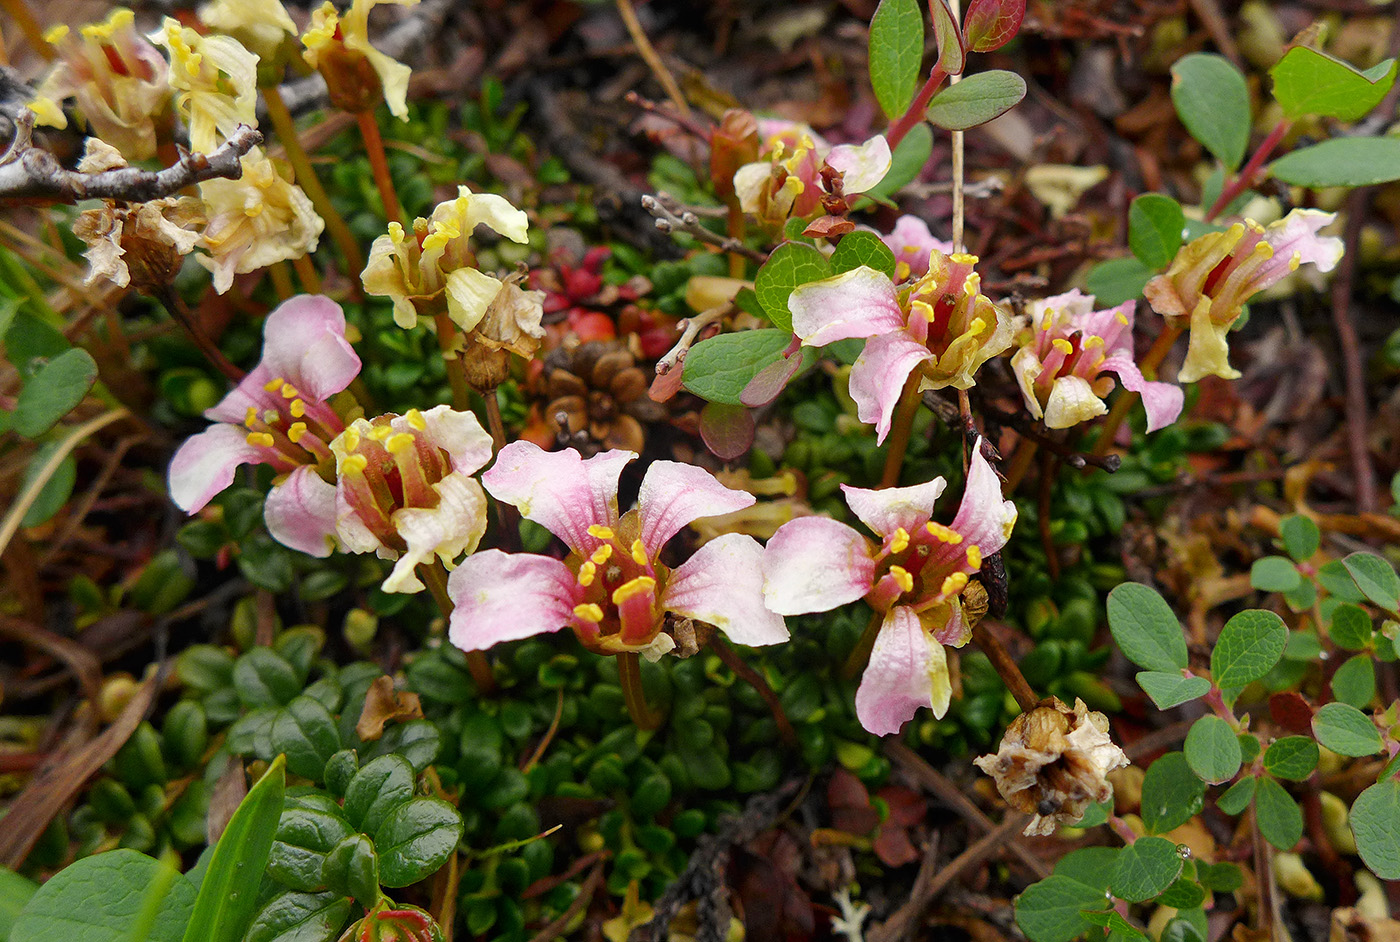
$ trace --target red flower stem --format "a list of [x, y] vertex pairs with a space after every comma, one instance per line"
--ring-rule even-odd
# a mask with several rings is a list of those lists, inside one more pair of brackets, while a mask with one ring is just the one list
[[904, 114], [890, 127], [886, 137], [889, 146], [892, 152], [912, 128], [916, 124], [923, 119], [925, 109], [947, 76], [941, 68], [935, 66], [924, 85], [917, 94]]
[[373, 111], [367, 110], [355, 114], [363, 138], [373, 174], [383, 202], [387, 220], [403, 225], [404, 214], [391, 177], [383, 142]]
[[[1118, 429], [1127, 414], [1140, 397], [1138, 393], [1123, 389], [1119, 393], [1102, 426], [1092, 452], [1093, 456], [1101, 456], [1111, 448]], [[1138, 364], [1145, 378], [1155, 378], [1155, 371], [1182, 333], [1183, 329], [1167, 324]]]
[[[445, 619], [450, 619], [454, 606], [447, 590], [445, 569], [439, 560], [431, 564], [422, 564], [417, 567], [420, 576], [432, 595]], [[465, 651], [464, 655], [479, 693], [484, 696], [494, 693], [496, 689], [496, 684], [489, 660], [482, 651]]]
[[1213, 220], [1241, 194], [1252, 185], [1256, 176], [1264, 163], [1292, 126], [1292, 121], [1285, 119], [1275, 126], [1236, 177], [1223, 188], [1221, 193], [1206, 215], [1207, 222]]
[[842, 677], [848, 680], [853, 679], [862, 673], [867, 663], [883, 622], [884, 614], [879, 611], [874, 611], [865, 629], [843, 665], [842, 672]]
[[922, 373], [916, 369], [907, 379], [893, 416], [890, 436], [887, 443], [887, 454], [880, 486], [883, 488], [897, 486], [911, 436], [913, 422], [921, 402], [919, 387]]
[[756, 690], [770, 709], [784, 744], [790, 748], [796, 749], [799, 744], [795, 731], [783, 708], [777, 695], [759, 671], [747, 664], [719, 635], [715, 633], [708, 644], [724, 664]]
[[1023, 437], [1019, 440], [1005, 475], [1004, 493], [1008, 495], [1012, 494], [1022, 481], [1029, 470], [1038, 451], [1038, 443], [1032, 439]]
[[642, 684], [639, 657], [636, 652], [624, 652], [617, 655], [619, 676], [629, 714], [637, 728], [644, 731], [652, 731], [658, 728], [665, 718], [664, 713], [654, 708], [648, 704]]
[[1040, 699], [1026, 680], [1015, 662], [984, 621], [973, 627], [972, 639], [988, 658], [1006, 686], [1023, 711], [1029, 712], [1038, 706]]
[[1131, 828], [1126, 821], [1115, 814], [1109, 814], [1109, 823], [1114, 832], [1124, 841], [1125, 845], [1131, 845], [1137, 840], [1138, 836]]

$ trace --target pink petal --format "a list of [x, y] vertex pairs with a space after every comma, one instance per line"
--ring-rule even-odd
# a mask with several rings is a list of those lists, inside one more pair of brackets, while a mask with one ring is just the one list
[[312, 556], [329, 557], [336, 547], [336, 490], [334, 485], [324, 481], [311, 466], [302, 466], [293, 470], [286, 479], [269, 491], [264, 506], [264, 516], [267, 527], [274, 539], [286, 546]]
[[290, 382], [304, 397], [322, 401], [345, 389], [360, 371], [361, 361], [345, 337], [345, 318], [340, 306], [328, 297], [317, 295], [301, 295], [287, 300], [269, 314], [264, 325], [264, 349], [262, 362], [273, 376]]
[[883, 537], [892, 534], [901, 526], [908, 534], [923, 526], [931, 519], [933, 505], [946, 488], [946, 480], [940, 476], [922, 484], [905, 487], [895, 487], [873, 490], [841, 485], [848, 506], [867, 527]]
[[788, 640], [789, 634], [782, 617], [765, 607], [763, 588], [763, 549], [750, 535], [723, 534], [705, 544], [685, 563], [672, 572], [661, 599], [662, 609], [715, 625], [736, 643], [752, 646], [775, 644]]
[[508, 554], [496, 549], [489, 549], [468, 557], [448, 578], [448, 591], [455, 605], [450, 621], [449, 638], [454, 645], [464, 650], [482, 650], [504, 641], [516, 640], [558, 630], [572, 621], [574, 607], [582, 601], [582, 593], [572, 572], [559, 560], [531, 554]]
[[891, 232], [881, 238], [895, 255], [897, 261], [903, 261], [909, 266], [912, 276], [917, 277], [927, 274], [931, 251], [936, 250], [944, 254], [952, 254], [953, 244], [934, 238], [925, 220], [913, 215], [906, 215], [899, 218]]
[[868, 339], [862, 353], [852, 368], [849, 379], [849, 393], [857, 404], [860, 421], [876, 425], [878, 442], [882, 444], [890, 429], [893, 414], [909, 375], [920, 363], [933, 360], [933, 356], [926, 347], [910, 338], [902, 329]]
[[967, 545], [977, 545], [984, 557], [997, 552], [1005, 545], [1016, 519], [1017, 511], [1013, 501], [1003, 499], [1000, 482], [994, 470], [981, 452], [981, 441], [979, 437], [970, 465], [963, 498], [951, 528], [963, 536]]
[[893, 284], [886, 275], [868, 267], [862, 266], [831, 278], [800, 285], [789, 297], [793, 331], [809, 346], [821, 346], [844, 339], [869, 337], [900, 330], [904, 327], [904, 318], [897, 301]]
[[528, 441], [516, 441], [502, 448], [494, 465], [481, 476], [483, 484], [493, 497], [516, 506], [524, 517], [549, 529], [573, 550], [586, 555], [600, 543], [586, 532], [591, 525], [612, 526], [618, 521], [617, 498], [618, 480], [623, 466], [638, 456], [631, 451], [609, 450], [584, 461], [575, 449], [547, 453]]
[[883, 179], [892, 164], [892, 156], [888, 143], [883, 135], [877, 135], [861, 145], [839, 145], [833, 148], [826, 158], [827, 165], [843, 173], [843, 192], [848, 195], [862, 193], [871, 189]]
[[1147, 416], [1147, 431], [1152, 432], [1171, 424], [1179, 417], [1184, 403], [1184, 393], [1180, 388], [1170, 383], [1145, 380], [1136, 364], [1128, 356], [1116, 355], [1105, 360], [1101, 365], [1100, 369], [1116, 373], [1125, 389], [1140, 393]]
[[669, 539], [695, 519], [729, 513], [755, 504], [755, 497], [747, 492], [727, 488], [703, 468], [672, 461], [659, 460], [652, 463], [642, 480], [638, 500], [638, 507], [642, 528], [640, 537], [645, 550], [654, 558]]
[[929, 707], [939, 719], [946, 712], [947, 702], [940, 693], [947, 680], [946, 656], [941, 645], [931, 639], [924, 630], [916, 614], [906, 606], [896, 606], [887, 613], [877, 637], [855, 698], [856, 713], [862, 725], [874, 735], [897, 734], [904, 723], [915, 716], [920, 708]]
[[212, 498], [231, 484], [239, 465], [264, 461], [263, 450], [246, 442], [246, 432], [232, 425], [219, 423], [186, 440], [173, 457], [168, 471], [169, 487], [173, 502], [183, 510], [192, 514], [203, 508]]
[[212, 421], [242, 425], [250, 407], [260, 411], [269, 408], [276, 410], [279, 406], [278, 398], [263, 387], [273, 378], [265, 363], [259, 363], [219, 403], [204, 412], [205, 417]]
[[1329, 272], [1336, 266], [1343, 253], [1343, 241], [1336, 237], [1319, 237], [1317, 231], [1335, 221], [1335, 214], [1317, 210], [1295, 209], [1281, 220], [1268, 227], [1264, 238], [1275, 249], [1275, 258], [1290, 259], [1296, 252], [1299, 264], [1314, 264], [1320, 272]]
[[[426, 426], [425, 431], [432, 443], [446, 452], [452, 465], [453, 471], [468, 474], [474, 473], [492, 459], [493, 444], [490, 434], [483, 429], [475, 415], [470, 412], [459, 412], [446, 405], [440, 405], [420, 413]], [[392, 424], [399, 429], [405, 420], [396, 420]]]
[[824, 517], [809, 516], [795, 519], [781, 526], [768, 541], [763, 559], [764, 597], [769, 610], [779, 614], [790, 615], [827, 611], [863, 597], [873, 586], [875, 565], [867, 540], [847, 525]]

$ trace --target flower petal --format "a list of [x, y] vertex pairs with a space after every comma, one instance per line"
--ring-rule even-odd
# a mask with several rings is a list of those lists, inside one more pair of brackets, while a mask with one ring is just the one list
[[457, 268], [446, 275], [446, 295], [449, 317], [464, 332], [469, 332], [478, 325], [503, 286], [503, 282], [474, 268]]
[[931, 250], [936, 250], [944, 254], [951, 254], [954, 250], [952, 243], [940, 240], [933, 236], [927, 223], [915, 215], [906, 215], [899, 218], [889, 234], [881, 237], [894, 254], [897, 260], [908, 264], [912, 277], [920, 277], [928, 273]]
[[524, 211], [517, 208], [502, 196], [488, 193], [473, 193], [464, 186], [459, 188], [459, 197], [467, 199], [464, 234], [470, 235], [478, 225], [483, 224], [495, 232], [522, 245], [528, 241], [528, 216]]
[[765, 606], [763, 588], [763, 549], [750, 535], [723, 534], [705, 544], [685, 563], [672, 572], [661, 599], [662, 609], [714, 625], [736, 643], [753, 646], [781, 643], [789, 639], [789, 634], [782, 617]]
[[827, 611], [863, 597], [873, 586], [875, 566], [867, 539], [845, 524], [823, 517], [810, 516], [792, 520], [780, 527], [768, 541], [763, 558], [764, 598], [769, 609], [779, 614], [790, 615]]
[[623, 466], [638, 456], [631, 451], [609, 450], [584, 461], [575, 449], [547, 453], [527, 440], [507, 444], [500, 452], [494, 465], [482, 475], [482, 483], [493, 496], [517, 507], [524, 517], [549, 529], [573, 550], [586, 555], [600, 543], [586, 532], [591, 525], [613, 526], [618, 520], [617, 500], [618, 480]]
[[659, 460], [651, 464], [642, 480], [638, 500], [638, 510], [641, 520], [641, 541], [648, 554], [654, 558], [670, 538], [696, 519], [730, 513], [753, 505], [756, 499], [751, 493], [726, 487], [705, 469], [679, 462]]
[[849, 393], [857, 404], [860, 421], [876, 425], [878, 443], [882, 444], [890, 429], [893, 415], [908, 377], [921, 363], [935, 359], [926, 347], [910, 338], [904, 331], [898, 330], [869, 339], [851, 371], [849, 379]]
[[1003, 499], [1000, 482], [996, 473], [981, 452], [981, 437], [973, 451], [963, 498], [951, 528], [963, 536], [967, 544], [979, 546], [984, 557], [997, 552], [1004, 546], [1016, 521], [1017, 511], [1013, 501]]
[[1056, 429], [1068, 428], [1108, 412], [1107, 407], [1086, 379], [1075, 374], [1058, 377], [1053, 383], [1045, 408], [1043, 420], [1047, 428]]
[[394, 513], [390, 520], [408, 547], [381, 586], [385, 592], [419, 592], [425, 588], [414, 572], [416, 565], [438, 557], [445, 565], [453, 566], [461, 555], [475, 549], [486, 529], [486, 500], [480, 485], [469, 473], [452, 472], [432, 487], [439, 496], [438, 506], [431, 508], [403, 508]]
[[831, 150], [826, 159], [827, 165], [843, 173], [843, 192], [848, 195], [862, 193], [871, 189], [883, 179], [892, 164], [892, 156], [888, 143], [883, 135], [877, 135], [861, 145], [838, 145]]
[[232, 483], [237, 467], [243, 464], [261, 462], [264, 456], [261, 449], [248, 443], [244, 431], [232, 425], [219, 423], [186, 440], [173, 457], [168, 472], [169, 487], [173, 503], [191, 515], [200, 510], [216, 495]]
[[836, 276], [798, 286], [789, 297], [793, 331], [808, 346], [822, 346], [842, 339], [861, 338], [902, 330], [904, 318], [897, 300], [893, 284], [886, 275], [865, 265]]
[[470, 474], [478, 470], [491, 459], [493, 444], [490, 434], [482, 428], [474, 413], [457, 411], [446, 405], [440, 405], [420, 413], [426, 427], [426, 434], [433, 444], [447, 453], [454, 471]]
[[1188, 349], [1178, 376], [1178, 381], [1184, 383], [1196, 382], [1208, 375], [1215, 375], [1225, 379], [1236, 379], [1242, 375], [1230, 365], [1228, 357], [1229, 351], [1227, 339], [1232, 321], [1224, 324], [1217, 324], [1211, 316], [1210, 298], [1203, 298], [1191, 314]]
[[931, 519], [933, 505], [946, 488], [946, 480], [941, 475], [925, 483], [906, 487], [895, 487], [873, 490], [841, 485], [848, 506], [866, 526], [882, 537], [892, 534], [901, 527], [910, 533], [923, 526]]
[[303, 396], [322, 402], [346, 388], [360, 371], [361, 361], [345, 337], [346, 323], [342, 308], [330, 298], [318, 295], [301, 295], [285, 301], [269, 314], [264, 325], [264, 348], [262, 365], [266, 366], [271, 378], [281, 378], [292, 384]]
[[1343, 241], [1336, 237], [1319, 237], [1317, 231], [1335, 221], [1335, 214], [1311, 209], [1293, 209], [1284, 218], [1269, 226], [1264, 237], [1274, 248], [1276, 257], [1291, 259], [1296, 252], [1298, 265], [1313, 263], [1320, 272], [1330, 272], [1339, 261], [1343, 253]]
[[855, 698], [857, 718], [867, 730], [876, 735], [894, 734], [924, 706], [932, 709], [936, 718], [942, 718], [950, 701], [951, 689], [944, 650], [923, 628], [914, 612], [906, 606], [896, 606], [887, 613], [877, 637]]
[[335, 486], [321, 478], [311, 466], [300, 466], [292, 471], [287, 478], [269, 491], [264, 506], [264, 517], [269, 532], [279, 543], [312, 556], [324, 558], [330, 556], [336, 547], [336, 495]]
[[1171, 424], [1180, 416], [1184, 402], [1184, 393], [1179, 387], [1169, 383], [1145, 380], [1137, 366], [1129, 356], [1115, 355], [1105, 360], [1100, 368], [1117, 374], [1124, 388], [1140, 394], [1147, 416], [1147, 431], [1152, 432]]
[[563, 563], [552, 558], [530, 554], [507, 554], [495, 548], [469, 556], [448, 578], [448, 591], [454, 603], [449, 629], [450, 642], [464, 650], [481, 650], [502, 642], [559, 630], [572, 621], [574, 608], [583, 598], [574, 576]]

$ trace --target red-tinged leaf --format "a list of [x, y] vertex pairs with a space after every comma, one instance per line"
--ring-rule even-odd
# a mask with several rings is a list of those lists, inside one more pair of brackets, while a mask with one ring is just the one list
[[658, 372], [650, 385], [648, 392], [649, 398], [657, 402], [664, 402], [670, 399], [683, 387], [683, 369], [679, 363], [664, 372]]
[[947, 0], [928, 0], [938, 54], [937, 67], [949, 75], [961, 74], [965, 67], [966, 53], [961, 32]]
[[877, 792], [878, 796], [886, 802], [890, 809], [888, 821], [906, 828], [922, 822], [927, 815], [927, 801], [922, 795], [910, 789], [900, 786], [891, 785], [883, 787]]
[[727, 461], [737, 458], [746, 452], [753, 443], [756, 425], [747, 407], [713, 403], [708, 403], [700, 414], [700, 430], [702, 438], [708, 449], [718, 457]]
[[868, 791], [856, 776], [846, 769], [837, 767], [828, 784], [827, 798], [832, 817], [832, 827], [849, 834], [868, 835], [879, 823], [879, 814], [871, 803]]
[[759, 138], [756, 119], [749, 112], [731, 108], [723, 117], [720, 124], [711, 133], [711, 153], [710, 166], [712, 181], [717, 196], [724, 200], [734, 195], [733, 178], [740, 167], [757, 159], [759, 148]]
[[844, 235], [854, 231], [856, 227], [854, 223], [843, 217], [824, 215], [815, 220], [804, 229], [803, 235], [814, 238], [830, 238], [834, 236]]
[[801, 368], [804, 358], [800, 354], [794, 353], [771, 364], [758, 372], [739, 394], [742, 405], [752, 408], [759, 408], [772, 402], [782, 391], [786, 385]]
[[1285, 692], [1272, 695], [1269, 700], [1270, 714], [1275, 723], [1288, 732], [1300, 735], [1311, 735], [1312, 729], [1313, 710], [1304, 697], [1295, 692]]
[[1019, 31], [1026, 8], [1025, 0], [971, 0], [964, 19], [963, 33], [968, 51], [987, 52], [997, 49], [1009, 42]]
[[904, 828], [892, 826], [888, 821], [880, 830], [873, 843], [873, 848], [877, 856], [886, 867], [898, 867], [918, 861], [920, 856]]

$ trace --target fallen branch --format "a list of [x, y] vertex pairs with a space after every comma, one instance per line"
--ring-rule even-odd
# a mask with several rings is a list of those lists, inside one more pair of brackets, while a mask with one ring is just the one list
[[184, 153], [176, 164], [157, 172], [125, 167], [89, 173], [64, 168], [52, 154], [33, 146], [31, 138], [34, 121], [34, 113], [25, 111], [14, 118], [16, 135], [8, 151], [0, 160], [0, 203], [28, 202], [72, 204], [84, 199], [103, 198], [135, 203], [146, 202], [170, 196], [191, 185], [213, 178], [238, 179], [242, 172], [240, 158], [263, 141], [262, 133], [243, 125], [222, 145], [210, 154]]
[[767, 260], [768, 254], [747, 246], [739, 239], [718, 235], [702, 225], [696, 213], [680, 204], [665, 192], [659, 192], [654, 196], [642, 196], [641, 206], [655, 219], [655, 227], [667, 235], [679, 231], [691, 235], [700, 242], [712, 245], [724, 251], [741, 255], [761, 264]]

